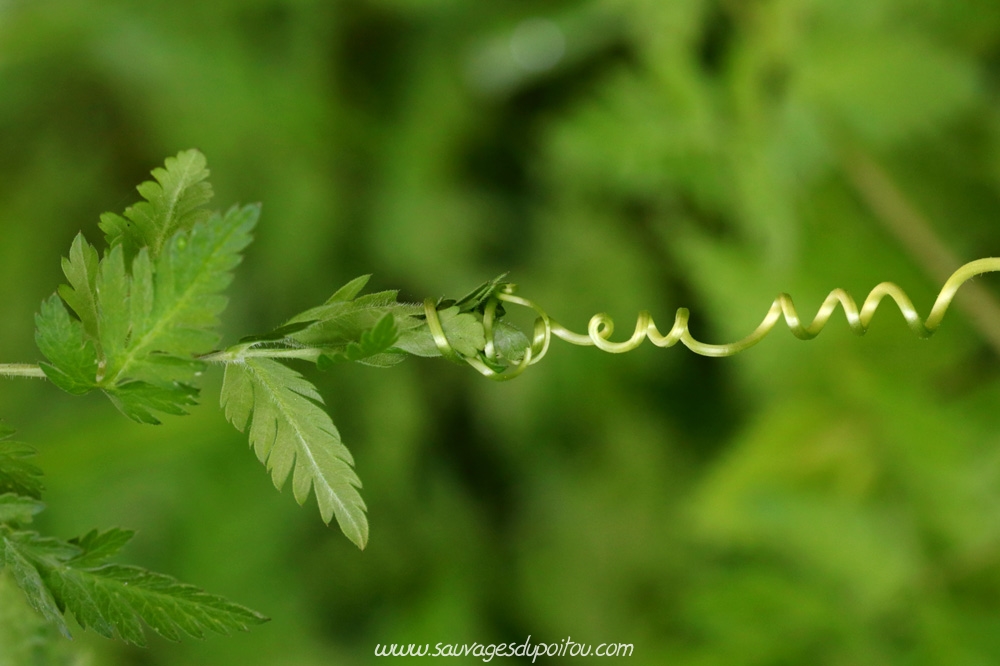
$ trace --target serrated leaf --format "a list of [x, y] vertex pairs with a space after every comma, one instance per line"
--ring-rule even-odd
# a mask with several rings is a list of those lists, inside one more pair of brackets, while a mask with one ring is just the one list
[[397, 303], [397, 291], [390, 290], [365, 295], [349, 301], [331, 299], [323, 305], [310, 309], [290, 319], [285, 325], [308, 321], [314, 322], [311, 326], [291, 336], [303, 344], [310, 344], [337, 341], [341, 343], [358, 339], [362, 331], [369, 329], [388, 311], [404, 316], [421, 312], [420, 306]]
[[362, 485], [353, 469], [353, 459], [329, 416], [320, 406], [322, 399], [317, 390], [298, 373], [277, 361], [265, 358], [249, 358], [242, 362], [227, 365], [220, 401], [228, 419], [241, 432], [249, 431], [249, 440], [258, 458], [270, 472], [274, 485], [280, 490], [291, 473], [294, 497], [302, 505], [313, 489], [324, 522], [329, 523], [335, 516], [344, 534], [360, 548], [364, 548], [369, 535], [364, 503], [357, 489]]
[[184, 414], [184, 407], [195, 404], [192, 385], [205, 366], [195, 358], [212, 350], [217, 341], [218, 318], [227, 302], [222, 293], [229, 284], [259, 215], [259, 206], [234, 207], [221, 216], [200, 209], [212, 197], [203, 155], [191, 149], [166, 160], [165, 168], [153, 170], [154, 180], [138, 186], [146, 200], [127, 209], [124, 217], [105, 215], [101, 223], [111, 247], [102, 260], [81, 234], [77, 236], [62, 267], [70, 284], [61, 286], [58, 293], [80, 320], [73, 319], [55, 296], [44, 303], [37, 319], [36, 340], [49, 362], [40, 364], [48, 377], [64, 390], [80, 394], [100, 386], [127, 416], [141, 422], [158, 423], [153, 413]]
[[361, 361], [385, 354], [393, 345], [398, 338], [398, 331], [395, 325], [392, 313], [386, 313], [372, 328], [363, 332], [357, 342], [352, 342], [346, 345], [343, 350], [338, 350], [332, 353], [321, 355], [316, 364], [320, 369], [324, 369], [333, 363], [339, 361]]
[[211, 351], [218, 339], [218, 317], [228, 303], [222, 293], [232, 280], [232, 271], [241, 260], [241, 252], [251, 241], [251, 232], [259, 216], [259, 205], [229, 209], [225, 216], [216, 216], [172, 237], [154, 264], [147, 249], [140, 250], [135, 257], [131, 277], [126, 274], [120, 249], [114, 247], [102, 263], [98, 281], [98, 303], [102, 318], [102, 344], [107, 356], [103, 387], [123, 412], [135, 420], [150, 423], [158, 422], [151, 412], [158, 411], [170, 414], [184, 414], [184, 407], [195, 404], [196, 391], [189, 385], [204, 367], [193, 357]]
[[60, 286], [58, 293], [72, 309], [80, 320], [90, 340], [95, 341], [99, 340], [99, 315], [96, 298], [96, 288], [99, 265], [99, 256], [97, 250], [87, 242], [81, 232], [75, 238], [71, 246], [69, 257], [62, 260], [62, 269], [70, 285]]
[[23, 524], [30, 523], [34, 517], [44, 509], [44, 504], [36, 499], [12, 493], [0, 494], [0, 523], [15, 524]]
[[10, 492], [35, 498], [40, 498], [43, 487], [40, 478], [43, 471], [27, 460], [35, 455], [34, 449], [22, 443], [9, 440], [14, 431], [0, 422], [0, 493], [6, 493]]
[[[259, 206], [252, 205], [241, 208], [231, 208], [223, 218], [217, 216], [186, 233], [178, 233], [172, 238], [155, 264], [155, 271], [148, 268], [146, 255], [142, 251], [136, 258], [131, 293], [136, 302], [130, 304], [131, 331], [116, 331], [113, 346], [122, 350], [117, 356], [108, 355], [108, 373], [117, 377], [136, 377], [145, 365], [157, 365], [155, 354], [186, 357], [209, 352], [217, 340], [218, 317], [227, 303], [221, 293], [231, 282], [233, 269], [240, 263], [242, 250], [252, 241], [250, 234], [259, 216]], [[102, 310], [114, 308], [113, 304], [105, 302], [101, 294]]]
[[114, 529], [102, 533], [95, 531], [71, 542], [42, 537], [33, 532], [0, 531], [0, 561], [7, 565], [31, 605], [54, 623], [69, 637], [63, 614], [71, 611], [82, 627], [92, 629], [109, 638], [116, 636], [127, 642], [145, 646], [141, 621], [169, 640], [178, 640], [184, 633], [201, 639], [209, 631], [225, 634], [264, 622], [266, 618], [247, 608], [167, 576], [132, 566], [102, 564], [132, 536], [130, 532]]
[[97, 300], [100, 321], [99, 328], [100, 333], [99, 342], [104, 355], [104, 369], [99, 381], [103, 382], [108, 373], [114, 371], [115, 366], [108, 367], [108, 359], [118, 359], [122, 357], [129, 338], [130, 326], [129, 296], [130, 292], [130, 279], [126, 270], [124, 252], [121, 246], [114, 246], [100, 263], [96, 284]]
[[65, 541], [56, 538], [44, 536], [32, 531], [14, 531], [6, 530], [5, 532], [8, 538], [16, 543], [19, 551], [36, 564], [51, 561], [72, 559], [80, 554], [79, 548]]
[[40, 364], [46, 375], [55, 385], [72, 394], [84, 394], [96, 387], [97, 383], [98, 362], [97, 353], [92, 342], [88, 340], [83, 326], [80, 321], [72, 319], [60, 300], [58, 296], [54, 295], [42, 303], [41, 310], [36, 316], [36, 343], [49, 362]]
[[166, 576], [133, 566], [107, 565], [95, 568], [79, 567], [73, 560], [43, 569], [42, 574], [59, 606], [72, 613], [83, 628], [90, 627], [110, 639], [116, 632], [124, 641], [140, 645], [146, 645], [139, 619], [168, 640], [179, 640], [183, 633], [203, 639], [208, 632], [228, 634], [235, 630], [248, 630], [250, 626], [268, 621], [265, 617], [243, 606]]
[[287, 336], [300, 346], [323, 348], [338, 348], [359, 341], [362, 335], [371, 329], [387, 315], [393, 316], [393, 324], [397, 331], [412, 329], [421, 325], [421, 321], [413, 317], [422, 312], [422, 308], [416, 305], [396, 303], [394, 291], [370, 295], [380, 298], [370, 299], [366, 296], [351, 302], [336, 304], [332, 306], [321, 306], [323, 312], [313, 312], [320, 317], [311, 326]]
[[134, 531], [117, 528], [112, 528], [102, 532], [95, 529], [83, 536], [72, 539], [68, 542], [82, 551], [71, 560], [73, 566], [79, 568], [88, 568], [105, 564], [107, 560], [114, 556], [134, 537]]
[[160, 424], [159, 419], [154, 416], [153, 411], [174, 415], [187, 415], [186, 407], [197, 405], [198, 389], [185, 384], [177, 383], [167, 386], [160, 386], [140, 381], [128, 381], [105, 389], [106, 394], [120, 411], [130, 418], [138, 422], [154, 425]]
[[31, 541], [37, 539], [37, 535], [33, 533], [13, 532], [0, 527], [0, 565], [10, 573], [14, 581], [24, 594], [30, 606], [55, 625], [64, 636], [70, 637], [70, 633], [60, 610], [49, 588], [43, 580], [41, 574], [29, 554], [31, 550]]
[[360, 276], [339, 289], [324, 304], [301, 313], [270, 333], [244, 338], [241, 342], [243, 352], [262, 349], [271, 351], [286, 350], [296, 357], [315, 362], [325, 368], [338, 361], [352, 360], [379, 367], [386, 367], [402, 360], [405, 356], [384, 343], [391, 329], [396, 332], [420, 326], [422, 322], [415, 316], [423, 312], [421, 306], [397, 302], [397, 291], [383, 291], [356, 297], [370, 276]]
[[201, 209], [213, 196], [212, 188], [206, 180], [210, 174], [204, 157], [198, 150], [181, 151], [176, 157], [166, 159], [164, 168], [158, 168], [151, 171], [155, 181], [145, 181], [136, 188], [145, 200], [126, 209], [123, 217], [109, 213], [102, 216], [100, 226], [105, 233], [108, 246], [121, 246], [127, 259], [131, 258], [143, 247], [149, 248], [152, 257], [157, 257], [167, 240], [179, 231], [190, 230], [198, 223], [207, 219], [210, 214]]
[[389, 349], [398, 337], [398, 331], [392, 313], [386, 313], [376, 324], [373, 328], [363, 333], [358, 343], [353, 343], [348, 346], [345, 353], [349, 360], [356, 361], [381, 353]]

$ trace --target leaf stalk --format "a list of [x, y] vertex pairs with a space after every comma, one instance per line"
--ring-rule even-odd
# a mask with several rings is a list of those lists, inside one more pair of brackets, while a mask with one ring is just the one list
[[11, 364], [0, 364], [0, 376], [13, 377], [25, 377], [46, 379], [46, 375], [40, 366], [33, 364], [13, 363]]

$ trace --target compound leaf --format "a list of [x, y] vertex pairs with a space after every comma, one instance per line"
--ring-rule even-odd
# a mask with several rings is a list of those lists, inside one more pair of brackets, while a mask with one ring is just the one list
[[220, 402], [228, 418], [241, 433], [249, 430], [249, 440], [258, 458], [270, 472], [274, 485], [280, 490], [291, 473], [294, 498], [302, 505], [313, 488], [323, 521], [329, 524], [334, 516], [345, 535], [360, 548], [365, 548], [368, 536], [366, 507], [358, 491], [361, 483], [353, 469], [353, 459], [329, 416], [321, 407], [322, 399], [317, 390], [298, 373], [279, 362], [266, 358], [247, 358], [243, 362], [227, 364]]
[[[339, 289], [323, 304], [301, 313], [270, 333], [246, 338], [230, 351], [238, 358], [282, 355], [316, 362], [319, 369], [327, 369], [336, 362], [353, 361], [377, 367], [389, 367], [402, 361], [408, 354], [430, 357], [442, 355], [427, 324], [423, 305], [397, 303], [397, 291], [386, 291], [357, 296], [370, 277], [365, 275], [351, 281]], [[460, 355], [470, 358], [478, 357], [485, 349], [485, 333], [483, 325], [483, 310], [488, 300], [507, 285], [505, 274], [484, 283], [460, 300], [441, 300], [437, 306], [438, 318], [451, 347]], [[521, 358], [528, 342], [524, 335], [511, 326], [495, 320], [493, 331], [497, 350], [507, 361]], [[504, 313], [497, 309], [497, 319]]]
[[218, 318], [228, 302], [222, 293], [232, 280], [232, 271], [241, 260], [241, 252], [251, 241], [251, 232], [259, 216], [259, 206], [251, 205], [241, 208], [232, 208], [223, 216], [215, 216], [173, 236], [154, 263], [147, 248], [140, 250], [133, 261], [131, 277], [125, 273], [120, 247], [114, 247], [102, 263], [99, 279], [98, 305], [104, 317], [101, 329], [103, 347], [107, 356], [103, 388], [127, 416], [142, 422], [157, 423], [150, 412], [154, 410], [170, 414], [184, 414], [186, 406], [195, 404], [196, 392], [190, 385], [204, 367], [193, 357], [211, 350], [218, 340]]
[[422, 306], [397, 302], [397, 291], [384, 291], [357, 297], [371, 276], [364, 275], [351, 281], [336, 291], [324, 304], [301, 313], [269, 333], [244, 338], [234, 349], [242, 356], [266, 355], [277, 352], [315, 362], [323, 369], [338, 361], [355, 361], [378, 367], [388, 367], [401, 361], [406, 356], [392, 347], [400, 332], [421, 326], [423, 322], [416, 316], [423, 312]]
[[210, 172], [206, 167], [205, 157], [199, 151], [191, 149], [179, 153], [174, 157], [165, 159], [165, 167], [152, 170], [154, 181], [145, 181], [136, 188], [145, 200], [126, 209], [124, 217], [111, 213], [106, 213], [101, 217], [100, 228], [105, 232], [108, 246], [122, 246], [126, 257], [131, 258], [140, 248], [147, 247], [153, 257], [158, 256], [165, 243], [178, 231], [189, 230], [210, 216], [202, 208], [213, 196], [212, 188], [207, 181]]
[[185, 414], [185, 407], [195, 404], [196, 391], [192, 385], [205, 366], [196, 357], [211, 351], [217, 340], [218, 317], [226, 306], [225, 290], [259, 216], [259, 205], [232, 208], [222, 216], [202, 209], [212, 196], [203, 154], [190, 149], [166, 160], [165, 167], [153, 170], [154, 181], [145, 182], [137, 188], [146, 200], [126, 209], [124, 217], [108, 214], [100, 222], [111, 248], [103, 256], [79, 234], [61, 265], [69, 283], [61, 286], [57, 293], [77, 317], [73, 318], [56, 296], [46, 300], [37, 316], [36, 341], [48, 361], [40, 366], [54, 383], [70, 393], [81, 394], [100, 387], [127, 416], [140, 422], [159, 423], [153, 412]]
[[351, 300], [335, 300], [337, 294], [324, 304], [306, 311], [287, 321], [286, 326], [309, 321], [313, 324], [287, 336], [301, 345], [316, 347], [336, 347], [359, 341], [362, 333], [373, 328], [387, 313], [396, 316], [396, 327], [407, 328], [419, 325], [419, 321], [409, 322], [405, 319], [422, 312], [422, 306], [398, 303], [396, 291], [383, 291], [365, 295]]
[[167, 576], [137, 567], [103, 563], [131, 538], [132, 532], [113, 529], [105, 532], [92, 531], [83, 537], [68, 542], [42, 537], [34, 532], [0, 531], [0, 556], [31, 605], [70, 636], [62, 614], [71, 611], [83, 628], [89, 627], [109, 639], [116, 635], [127, 642], [145, 646], [145, 639], [140, 620], [166, 638], [179, 641], [183, 633], [202, 639], [208, 631], [225, 634], [264, 622], [266, 618], [247, 608]]
[[[104, 344], [122, 352], [116, 355], [108, 354], [108, 373], [118, 377], [137, 378], [142, 371], [159, 364], [156, 353], [177, 357], [189, 357], [209, 351], [217, 341], [218, 318], [227, 303], [221, 293], [232, 280], [232, 270], [240, 263], [242, 250], [253, 240], [250, 234], [259, 216], [259, 205], [229, 209], [224, 217], [215, 217], [173, 237], [156, 262], [154, 271], [146, 253], [141, 251], [134, 262], [130, 295], [134, 300], [125, 311], [131, 323], [130, 331], [114, 330], [114, 340]], [[103, 311], [115, 308], [101, 293], [99, 297]]]
[[141, 645], [145, 644], [139, 618], [164, 638], [176, 641], [182, 637], [182, 632], [201, 639], [209, 632], [227, 634], [234, 630], [247, 630], [251, 625], [265, 622], [266, 618], [250, 609], [164, 575], [133, 566], [109, 564], [94, 568], [81, 567], [77, 561], [59, 562], [43, 571], [43, 577], [60, 607], [73, 613], [82, 627], [89, 627], [109, 638], [116, 633], [125, 641]]

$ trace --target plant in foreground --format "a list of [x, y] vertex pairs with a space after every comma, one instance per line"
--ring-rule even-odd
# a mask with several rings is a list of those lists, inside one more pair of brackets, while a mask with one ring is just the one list
[[[613, 321], [603, 313], [592, 317], [585, 335], [566, 330], [499, 276], [460, 299], [399, 303], [395, 290], [361, 295], [369, 276], [358, 277], [337, 290], [325, 303], [297, 315], [269, 333], [247, 337], [219, 351], [217, 321], [226, 304], [225, 292], [258, 219], [259, 205], [233, 207], [221, 214], [204, 209], [212, 196], [204, 156], [191, 149], [180, 153], [138, 188], [144, 200], [118, 214], [106, 213], [100, 223], [107, 246], [101, 253], [80, 234], [61, 264], [68, 283], [43, 303], [36, 319], [36, 340], [45, 363], [0, 365], [0, 376], [44, 377], [72, 395], [102, 390], [122, 413], [138, 422], [156, 424], [161, 414], [180, 415], [196, 403], [198, 378], [209, 365], [224, 365], [221, 404], [228, 420], [243, 433], [279, 489], [291, 475], [294, 498], [302, 505], [313, 491], [324, 522], [336, 520], [346, 536], [362, 549], [368, 540], [368, 525], [353, 462], [315, 387], [286, 362], [293, 359], [314, 363], [321, 371], [346, 361], [387, 368], [409, 356], [440, 357], [469, 365], [496, 381], [514, 378], [545, 355], [553, 337], [615, 353], [633, 349], [646, 339], [666, 348], [679, 342], [701, 355], [728, 356], [758, 343], [783, 317], [795, 335], [806, 340], [818, 334], [839, 303], [855, 333], [863, 334], [885, 295], [895, 300], [911, 328], [920, 336], [933, 334], [960, 285], [977, 274], [1000, 270], [1000, 259], [982, 259], [963, 266], [946, 283], [925, 322], [920, 319], [905, 292], [889, 282], [876, 286], [860, 308], [844, 290], [832, 291], [809, 326], [802, 325], [789, 296], [780, 294], [755, 332], [733, 344], [715, 345], [695, 341], [688, 329], [688, 310], [679, 308], [669, 333], [660, 334], [648, 312], [640, 312], [633, 335], [626, 341], [612, 343]], [[39, 470], [30, 463], [32, 449], [10, 440], [12, 430], [0, 427], [0, 565], [36, 610], [69, 635], [63, 615], [70, 610], [82, 626], [141, 645], [144, 641], [140, 620], [167, 638], [243, 629], [265, 620], [260, 614], [157, 573], [108, 562], [133, 534], [117, 528], [63, 541], [27, 529], [33, 516], [41, 510]], [[538, 314], [531, 339], [502, 319], [509, 305], [527, 306]]]

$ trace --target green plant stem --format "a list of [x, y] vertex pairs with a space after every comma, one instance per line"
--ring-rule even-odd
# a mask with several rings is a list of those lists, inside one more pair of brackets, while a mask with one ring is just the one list
[[881, 302], [887, 297], [894, 301], [910, 328], [920, 338], [930, 337], [939, 326], [960, 287], [976, 276], [1000, 271], [1000, 257], [977, 259], [962, 266], [948, 277], [926, 319], [920, 317], [906, 293], [894, 283], [884, 282], [874, 286], [859, 308], [852, 296], [842, 289], [834, 289], [823, 302], [811, 323], [804, 324], [788, 294], [779, 294], [758, 327], [743, 339], [727, 344], [710, 344], [696, 340], [688, 330], [689, 311], [683, 307], [676, 311], [674, 323], [666, 334], [660, 332], [648, 311], [639, 312], [633, 334], [628, 339], [617, 342], [609, 340], [615, 328], [612, 318], [603, 313], [593, 316], [589, 321], [586, 334], [575, 333], [556, 322], [534, 302], [514, 294], [515, 286], [508, 284], [492, 296], [484, 311], [483, 321], [487, 339], [484, 355], [495, 361], [495, 344], [492, 340], [495, 311], [499, 302], [519, 305], [534, 310], [538, 316], [535, 322], [532, 340], [524, 351], [521, 362], [507, 371], [498, 371], [483, 363], [481, 359], [464, 357], [455, 353], [445, 335], [432, 302], [425, 302], [425, 314], [435, 342], [445, 357], [459, 357], [485, 376], [495, 380], [505, 380], [518, 375], [545, 356], [553, 336], [575, 345], [596, 347], [608, 353], [623, 353], [635, 349], [646, 339], [658, 347], [671, 347], [678, 343], [701, 355], [716, 357], [730, 356], [757, 344], [783, 319], [796, 338], [810, 340], [819, 334], [838, 307], [842, 308], [851, 331], [858, 335], [865, 334]]
[[199, 360], [209, 363], [237, 363], [249, 358], [293, 358], [315, 362], [322, 352], [316, 348], [288, 349], [248, 348], [243, 345], [238, 345], [225, 350], [215, 352], [199, 357]]
[[15, 377], [23, 377], [40, 378], [45, 379], [46, 375], [40, 366], [32, 364], [0, 364], [0, 376]]

